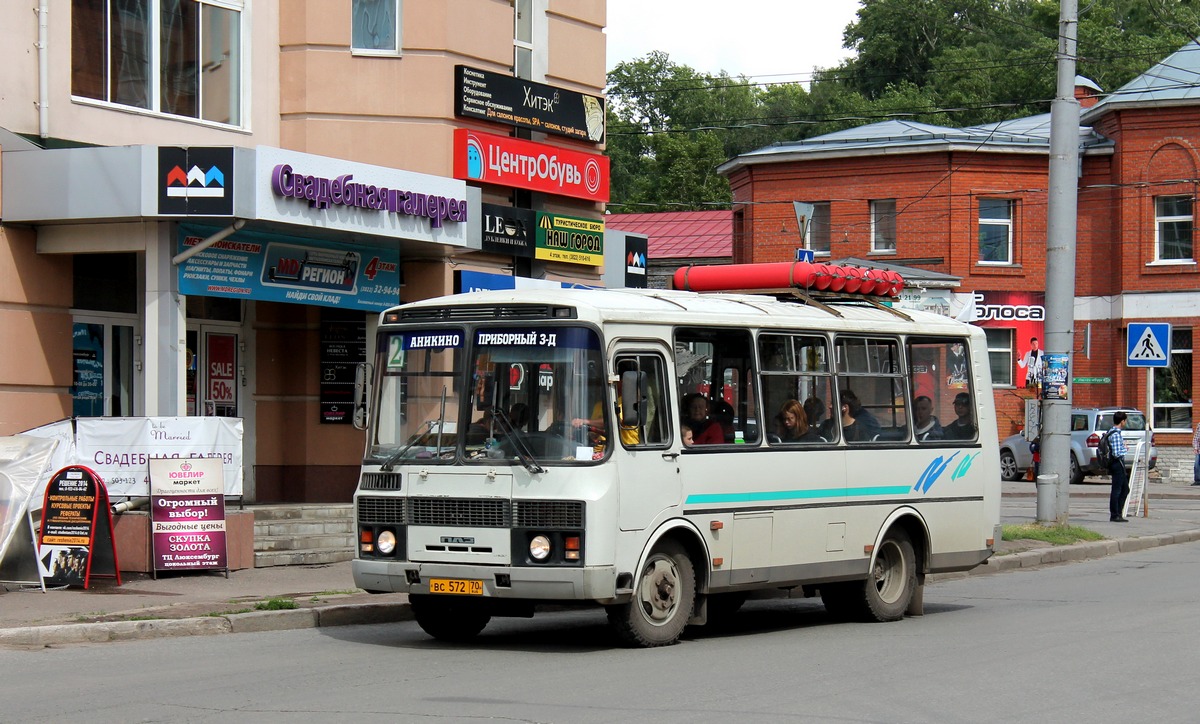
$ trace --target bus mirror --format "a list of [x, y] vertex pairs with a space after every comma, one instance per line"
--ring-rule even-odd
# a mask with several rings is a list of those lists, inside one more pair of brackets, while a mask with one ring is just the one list
[[[622, 400], [620, 425], [626, 428], [645, 425], [646, 419], [646, 402], [648, 398], [648, 388], [647, 377], [644, 372], [630, 370], [622, 373], [620, 381], [621, 387], [620, 391]], [[630, 405], [628, 401], [633, 401]]]
[[373, 377], [372, 364], [365, 362], [356, 364], [352, 418], [353, 426], [360, 430], [365, 430], [369, 423], [369, 402], [371, 381]]

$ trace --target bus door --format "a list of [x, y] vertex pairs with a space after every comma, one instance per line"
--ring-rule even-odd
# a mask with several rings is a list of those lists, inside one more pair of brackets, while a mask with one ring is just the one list
[[621, 530], [639, 530], [651, 525], [662, 512], [680, 504], [681, 487], [677, 461], [680, 442], [672, 424], [672, 404], [669, 391], [667, 364], [668, 355], [665, 347], [649, 348], [643, 344], [636, 348], [619, 346], [614, 353], [614, 368], [619, 379], [627, 372], [637, 372], [641, 382], [640, 399], [635, 400], [629, 416], [637, 419], [636, 425], [622, 425], [622, 411], [625, 405], [619, 381], [611, 391], [613, 431], [616, 438], [611, 463], [616, 465], [619, 490], [619, 526]]

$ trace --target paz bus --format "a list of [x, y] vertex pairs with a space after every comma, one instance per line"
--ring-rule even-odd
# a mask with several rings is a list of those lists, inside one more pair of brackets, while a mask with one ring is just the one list
[[751, 595], [819, 596], [832, 617], [886, 622], [919, 613], [926, 574], [969, 570], [988, 559], [999, 536], [1000, 483], [988, 355], [983, 330], [944, 317], [889, 306], [904, 284], [895, 273], [799, 263], [680, 269], [673, 290], [519, 290], [476, 292], [404, 304], [381, 313], [373, 371], [364, 369], [355, 420], [368, 431], [364, 462], [354, 501], [358, 545], [352, 567], [355, 585], [370, 592], [405, 592], [420, 628], [439, 640], [470, 641], [496, 616], [533, 616], [537, 604], [588, 603], [603, 606], [618, 638], [626, 645], [648, 647], [676, 643], [685, 628], [730, 616]]

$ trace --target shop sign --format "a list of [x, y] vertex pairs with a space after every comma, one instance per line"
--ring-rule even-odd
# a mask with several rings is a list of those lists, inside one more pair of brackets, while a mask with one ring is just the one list
[[193, 459], [157, 458], [149, 461], [152, 559], [153, 570], [227, 570], [227, 546], [222, 461], [213, 458]]
[[[972, 321], [977, 326], [996, 329], [1012, 329], [1016, 348], [1011, 383], [1022, 388], [1035, 388], [1043, 378], [1045, 369], [1044, 352], [1041, 348], [1033, 349], [1033, 341], [1043, 339], [1044, 321], [1046, 317], [1044, 292], [1014, 291], [978, 291], [973, 294], [974, 315]], [[1006, 384], [1005, 380], [993, 380], [999, 384]]]
[[158, 214], [167, 215], [229, 216], [234, 212], [234, 148], [177, 147], [158, 147]]
[[602, 266], [604, 262], [603, 256], [604, 236], [604, 221], [598, 220], [586, 219], [539, 212], [537, 216], [536, 247], [536, 259]]
[[609, 201], [609, 159], [602, 155], [590, 153], [466, 129], [455, 129], [454, 134], [454, 178], [519, 188], [600, 202]]
[[580, 93], [566, 89], [457, 64], [455, 68], [455, 113], [459, 116], [500, 123], [573, 138], [599, 144], [604, 141], [605, 127], [605, 98]]
[[647, 237], [628, 234], [625, 238], [625, 272], [624, 287], [629, 288], [647, 288], [647, 265], [648, 241]]
[[353, 396], [358, 364], [366, 361], [366, 323], [361, 314], [354, 318], [330, 317], [331, 311], [322, 315], [320, 330], [320, 424], [352, 424]]
[[268, 147], [257, 147], [254, 152], [257, 172], [254, 219], [381, 236], [388, 236], [462, 246], [467, 244], [469, 222], [478, 209], [477, 202], [468, 201], [468, 188], [464, 181]]
[[[400, 286], [399, 248], [336, 243], [317, 239], [293, 240], [298, 243], [278, 241], [278, 237], [243, 230], [192, 256], [178, 266], [180, 293], [187, 295], [210, 296], [306, 304], [366, 310], [384, 310], [398, 303]], [[177, 253], [196, 245], [215, 231], [182, 225]]]
[[483, 250], [512, 256], [534, 258], [534, 239], [535, 213], [531, 210], [485, 203], [481, 207], [483, 225], [481, 242]]
[[566, 288], [587, 289], [596, 287], [573, 282], [528, 278], [466, 270], [455, 270], [455, 285], [456, 293], [466, 293], [479, 291], [523, 289], [562, 289]]

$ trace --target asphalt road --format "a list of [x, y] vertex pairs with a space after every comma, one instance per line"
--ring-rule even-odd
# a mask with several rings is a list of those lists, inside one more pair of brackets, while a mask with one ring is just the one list
[[651, 650], [617, 649], [605, 626], [603, 613], [595, 610], [540, 614], [536, 619], [497, 619], [472, 646], [446, 645], [426, 637], [413, 622], [23, 650], [0, 650], [5, 696], [2, 720], [29, 722], [275, 722], [280, 721], [367, 722], [486, 721], [567, 722], [653, 721], [657, 723], [754, 721], [942, 722], [955, 721], [1057, 722], [1192, 722], [1200, 700], [1196, 680], [1197, 608], [1200, 592], [1200, 543], [1186, 543], [1065, 565], [941, 581], [927, 587], [925, 616], [888, 624], [833, 624], [816, 600], [749, 602], [729, 630], [690, 633], [678, 646]]

